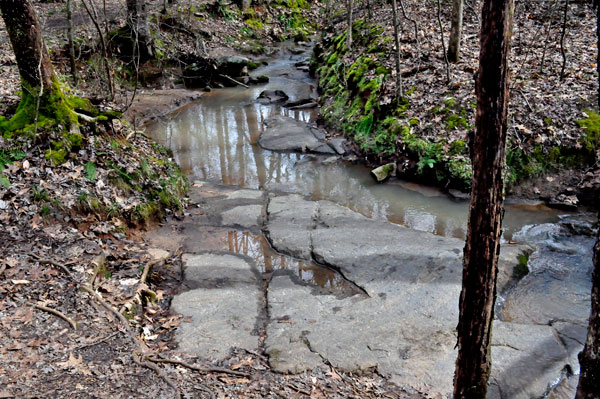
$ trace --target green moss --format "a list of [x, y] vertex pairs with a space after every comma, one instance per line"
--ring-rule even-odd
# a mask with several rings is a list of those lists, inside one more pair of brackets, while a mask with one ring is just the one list
[[519, 280], [526, 276], [529, 272], [528, 264], [529, 258], [529, 254], [523, 254], [518, 256], [519, 263], [514, 267], [513, 272], [513, 278]]
[[577, 121], [578, 125], [584, 130], [584, 134], [582, 136], [579, 141], [587, 152], [595, 155], [596, 150], [598, 149], [600, 138], [600, 115], [592, 110], [587, 110], [583, 111], [588, 115], [588, 117]]
[[450, 143], [449, 154], [452, 155], [467, 155], [468, 153], [468, 148], [466, 142], [462, 140], [456, 140]]
[[65, 162], [66, 158], [68, 154], [67, 150], [65, 148], [61, 148], [57, 150], [48, 149], [45, 154], [46, 159], [50, 160], [52, 161], [54, 165], [59, 165]]

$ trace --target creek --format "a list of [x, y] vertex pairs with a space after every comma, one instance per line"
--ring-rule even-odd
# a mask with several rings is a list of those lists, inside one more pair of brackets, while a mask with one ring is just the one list
[[[314, 82], [303, 68], [296, 68], [296, 64], [305, 60], [308, 53], [295, 55], [283, 48], [251, 74], [269, 76], [269, 83], [248, 88], [239, 87], [219, 89], [206, 93], [198, 100], [146, 126], [147, 133], [160, 143], [172, 149], [175, 158], [190, 181], [201, 181], [223, 186], [231, 186], [281, 194], [299, 194], [313, 200], [328, 200], [377, 220], [383, 220], [440, 236], [465, 239], [467, 225], [468, 201], [451, 197], [439, 189], [397, 179], [381, 184], [375, 183], [368, 168], [359, 162], [332, 158], [332, 156], [268, 151], [258, 146], [258, 139], [265, 128], [264, 121], [274, 115], [288, 116], [303, 122], [312, 123], [318, 118], [316, 109], [292, 110], [277, 104], [263, 104], [256, 101], [263, 90], [283, 90], [293, 101], [317, 96]], [[535, 248], [528, 259], [529, 274], [498, 297], [497, 318], [507, 322], [553, 326], [566, 345], [580, 345], [584, 337], [589, 308], [591, 281], [593, 234], [591, 213], [571, 213], [550, 208], [540, 203], [520, 202], [508, 199], [503, 222], [503, 241], [530, 244]], [[259, 232], [243, 232], [220, 229], [206, 233], [217, 244], [206, 246], [205, 250], [224, 250], [253, 257], [262, 273], [285, 268], [295, 268], [297, 277], [316, 286], [333, 288], [342, 286], [342, 291], [353, 292], [337, 273], [308, 261], [302, 261], [277, 253]], [[571, 366], [555, 382], [557, 389], [549, 389], [545, 394], [555, 398], [572, 397], [573, 378], [565, 378], [579, 372]]]

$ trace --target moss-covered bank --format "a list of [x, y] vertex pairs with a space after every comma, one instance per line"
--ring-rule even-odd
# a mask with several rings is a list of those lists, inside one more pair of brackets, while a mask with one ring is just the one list
[[[423, 88], [412, 87], [405, 91], [403, 98], [395, 98], [391, 88], [395, 74], [385, 66], [391, 63], [383, 61], [394, 57], [391, 48], [391, 37], [384, 35], [384, 28], [359, 19], [353, 23], [353, 48], [350, 52], [346, 46], [347, 31], [324, 32], [314, 52], [311, 64], [312, 72], [318, 76], [322, 102], [322, 117], [326, 124], [340, 130], [357, 145], [361, 152], [375, 165], [392, 161], [397, 163], [399, 173], [408, 178], [417, 179], [422, 182], [467, 190], [471, 183], [472, 171], [469, 156], [469, 136], [474, 133], [475, 103], [459, 103], [452, 95], [452, 89], [440, 94], [438, 106], [426, 110], [431, 120], [421, 121], [411, 116], [411, 108], [420, 106], [418, 94]], [[600, 117], [592, 111], [587, 111], [588, 117], [577, 122], [583, 130], [580, 138], [574, 143], [548, 143], [524, 146], [512, 132], [512, 127], [509, 135], [506, 176], [509, 188], [528, 178], [540, 176], [546, 173], [567, 168], [582, 168], [596, 163], [600, 126]], [[550, 126], [553, 122], [548, 119], [544, 122]]]

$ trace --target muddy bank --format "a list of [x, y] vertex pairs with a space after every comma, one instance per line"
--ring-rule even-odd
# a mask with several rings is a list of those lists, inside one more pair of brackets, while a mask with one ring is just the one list
[[163, 116], [172, 112], [179, 108], [184, 106], [195, 100], [201, 98], [203, 92], [181, 88], [175, 89], [140, 89], [131, 105], [123, 115], [123, 118], [135, 126], [140, 126], [147, 122]]

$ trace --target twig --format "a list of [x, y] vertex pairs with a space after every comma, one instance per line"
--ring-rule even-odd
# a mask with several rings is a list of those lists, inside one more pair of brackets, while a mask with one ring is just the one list
[[147, 360], [152, 362], [159, 363], [163, 363], [174, 364], [178, 365], [194, 370], [204, 372], [215, 372], [233, 375], [245, 377], [251, 377], [251, 374], [219, 367], [205, 366], [197, 366], [178, 360], [160, 358], [150, 357], [146, 357]]
[[227, 79], [245, 88], [248, 88], [249, 86], [227, 75], [221, 74], [219, 74], [219, 76]]
[[257, 357], [264, 361], [266, 361], [268, 360], [267, 357], [255, 351], [247, 349], [244, 348], [244, 351]]
[[154, 371], [158, 376], [162, 378], [165, 383], [174, 390], [176, 399], [181, 399], [181, 395], [177, 387], [173, 381], [167, 376], [163, 370], [162, 370], [156, 365], [150, 362], [141, 360], [136, 356], [134, 354], [133, 358], [135, 363], [139, 365], [147, 368]]
[[[145, 352], [142, 346], [135, 336], [126, 318], [119, 312], [102, 298], [98, 293], [94, 291], [92, 287], [87, 284], [81, 284], [81, 288], [88, 293], [95, 299], [106, 309], [117, 317], [125, 331], [126, 334], [135, 345], [140, 353]], [[165, 381], [165, 383], [175, 391], [175, 398], [180, 399], [181, 397], [177, 387], [169, 378], [166, 374], [155, 365], [146, 361], [143, 361], [138, 358], [138, 354], [134, 353], [132, 355], [134, 363], [152, 370], [161, 378]]]
[[528, 107], [531, 112], [535, 112], [535, 111], [530, 104], [524, 93], [520, 90], [516, 90], [524, 99]]
[[35, 307], [34, 308], [50, 313], [64, 320], [69, 323], [69, 325], [74, 329], [72, 330], [77, 330], [77, 324], [70, 318], [61, 312], [55, 309], [50, 308], [42, 305], [37, 304], [33, 306]]
[[28, 255], [38, 260], [38, 262], [52, 265], [62, 270], [72, 281], [76, 281], [73, 274], [71, 272], [66, 266], [58, 262], [48, 259], [42, 258], [36, 254], [35, 253], [31, 253]]
[[435, 68], [434, 67], [431, 63], [427, 65], [420, 65], [413, 67], [409, 69], [404, 70], [403, 69], [401, 73], [402, 77], [408, 77], [417, 74], [417, 73], [431, 69]]
[[121, 332], [117, 331], [101, 339], [94, 341], [90, 343], [81, 345], [75, 348], [75, 350], [79, 350], [94, 346], [95, 346], [104, 342], [105, 342], [114, 337], [120, 333]]
[[295, 386], [290, 383], [286, 383], [286, 387], [287, 386], [298, 392], [308, 396], [311, 397], [311, 393], [307, 391], [302, 389]]
[[162, 262], [169, 258], [169, 255], [166, 256], [158, 259], [155, 259], [147, 263], [144, 268], [142, 274], [140, 278], [140, 282], [141, 284], [145, 284], [150, 270], [153, 266]]

